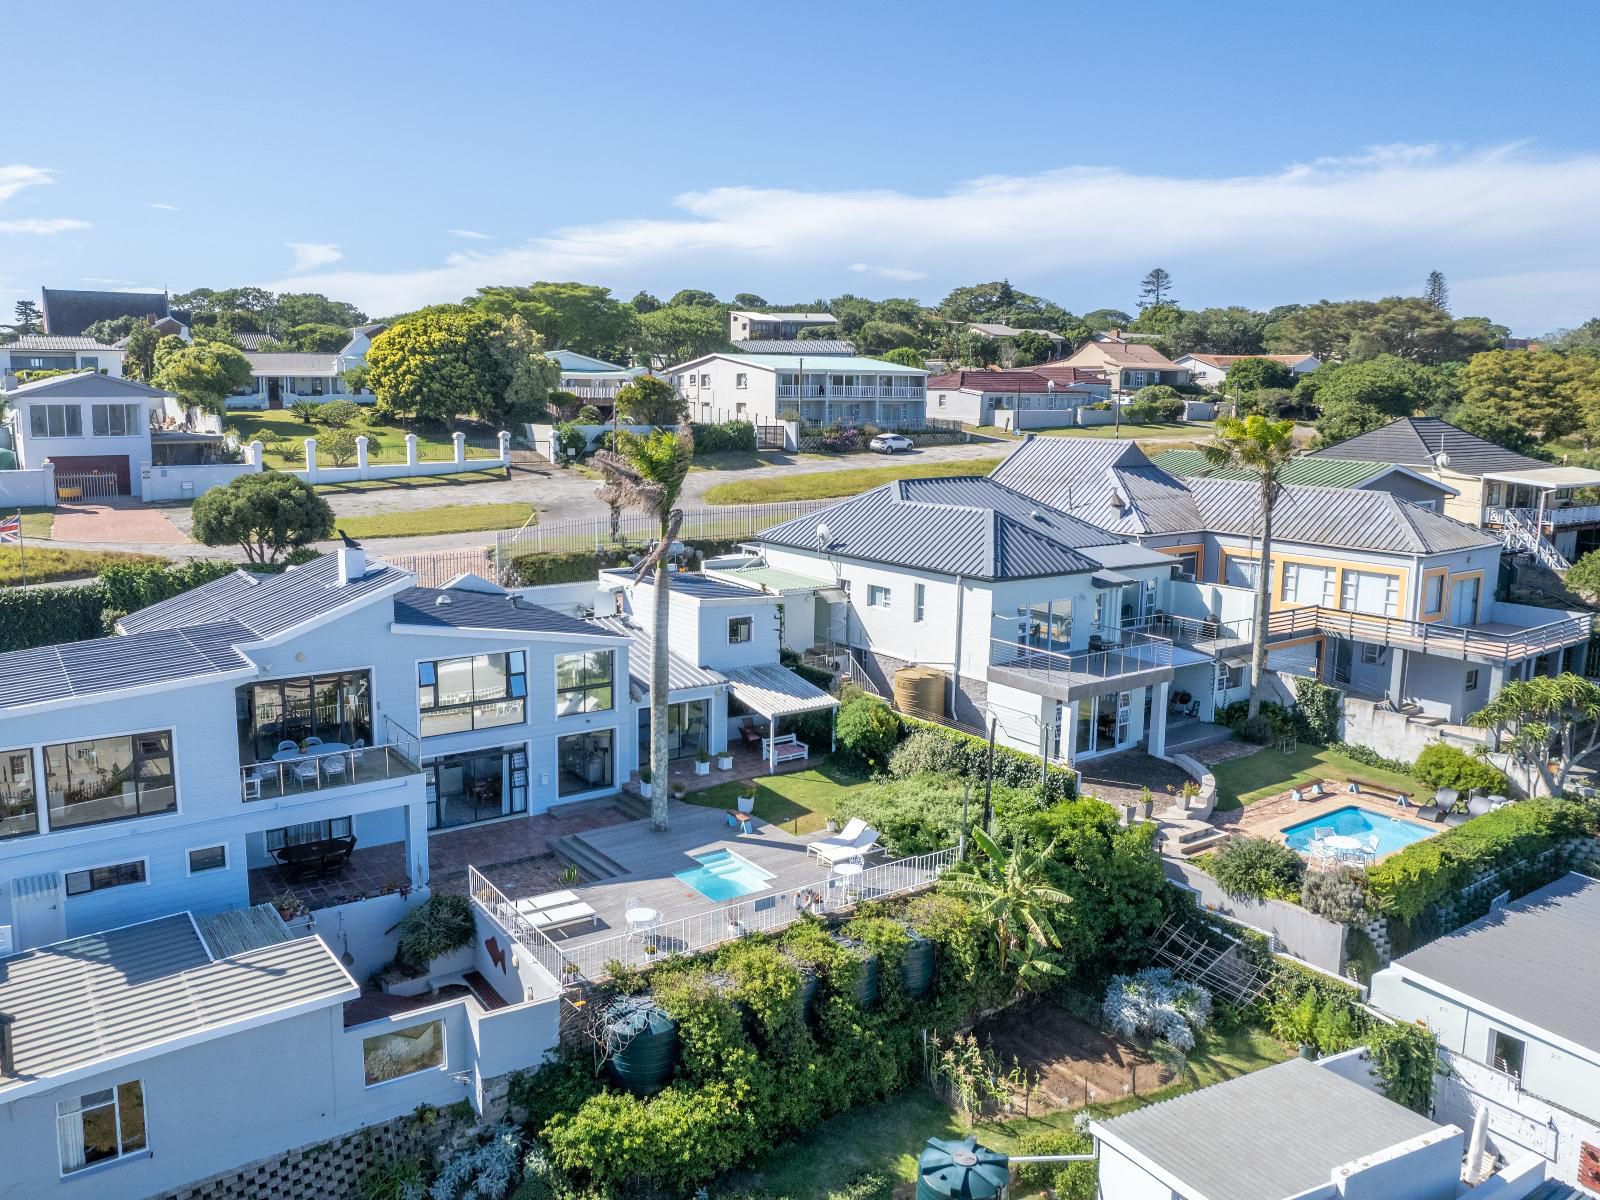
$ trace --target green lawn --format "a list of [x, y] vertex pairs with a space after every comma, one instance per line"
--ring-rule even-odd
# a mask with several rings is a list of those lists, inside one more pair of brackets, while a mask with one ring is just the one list
[[979, 475], [987, 475], [1001, 460], [998, 456], [971, 459], [921, 463], [911, 462], [875, 467], [812, 472], [715, 485], [706, 491], [704, 498], [707, 504], [745, 504], [852, 496], [897, 479]]
[[[291, 413], [284, 411], [263, 413], [229, 413], [223, 417], [224, 431], [237, 434], [242, 445], [247, 446], [253, 440], [259, 439], [268, 444], [265, 460], [267, 468], [304, 469], [304, 440], [309, 437], [321, 437], [328, 431], [319, 426], [306, 424]], [[375, 414], [367, 412], [368, 420], [351, 427], [355, 432], [377, 440], [377, 449], [369, 445], [369, 463], [404, 463], [406, 459], [405, 428], [375, 420]], [[418, 456], [420, 461], [450, 460], [453, 456], [453, 442], [448, 434], [436, 429], [418, 436]], [[496, 451], [466, 448], [468, 459], [497, 457]], [[331, 458], [319, 451], [319, 466], [334, 466]], [[287, 443], [286, 450], [274, 450], [271, 444], [275, 438]]]
[[504, 481], [506, 473], [499, 466], [483, 470], [473, 470], [442, 475], [420, 476], [398, 479], [379, 479], [315, 485], [315, 491], [321, 494], [333, 495], [381, 490], [412, 490], [444, 486], [464, 486], [478, 483]]
[[21, 530], [24, 540], [48, 540], [52, 535], [54, 515], [54, 509], [24, 509], [21, 513]]
[[[928, 1091], [918, 1087], [892, 1099], [834, 1117], [804, 1139], [774, 1150], [759, 1168], [740, 1177], [736, 1183], [772, 1200], [830, 1200], [866, 1171], [886, 1173], [899, 1183], [913, 1182], [917, 1157], [929, 1137], [956, 1138], [973, 1135], [986, 1147], [1008, 1153], [1018, 1152], [1023, 1137], [1072, 1128], [1080, 1110], [1050, 1112], [1041, 1116], [966, 1127], [960, 1117]], [[1292, 1051], [1261, 1031], [1243, 1030], [1224, 1037], [1204, 1036], [1190, 1060], [1191, 1074], [1186, 1081], [1149, 1096], [1132, 1097], [1090, 1110], [1097, 1116], [1112, 1116], [1283, 1061]]]
[[792, 832], [807, 833], [822, 829], [828, 817], [834, 814], [840, 798], [846, 791], [867, 782], [863, 775], [834, 764], [830, 761], [802, 771], [763, 777], [747, 782], [731, 782], [685, 794], [686, 803], [732, 811], [738, 797], [755, 789], [755, 815], [763, 821], [782, 826]]
[[336, 525], [352, 538], [374, 538], [420, 536], [439, 534], [514, 529], [524, 524], [534, 512], [530, 505], [520, 502], [448, 505], [365, 516], [336, 517]]
[[35, 583], [93, 577], [108, 566], [120, 564], [165, 563], [166, 559], [160, 556], [104, 551], [70, 550], [29, 544], [22, 547], [8, 545], [0, 548], [0, 586], [21, 584], [24, 552], [27, 583]]
[[1351, 777], [1414, 794], [1420, 786], [1415, 779], [1389, 771], [1365, 765], [1335, 750], [1302, 743], [1297, 751], [1287, 754], [1275, 748], [1265, 748], [1249, 756], [1228, 760], [1212, 768], [1218, 787], [1218, 810], [1230, 810], [1285, 792], [1300, 783], [1330, 779], [1344, 781]]

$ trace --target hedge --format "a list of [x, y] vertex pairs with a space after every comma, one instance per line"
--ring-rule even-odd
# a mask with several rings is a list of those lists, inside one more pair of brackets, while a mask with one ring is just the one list
[[238, 564], [222, 560], [195, 560], [177, 567], [154, 564], [120, 565], [108, 568], [94, 582], [70, 587], [0, 589], [0, 651], [11, 651], [97, 638], [107, 635], [107, 614], [118, 616], [155, 604], [233, 572]]
[[[627, 565], [631, 556], [642, 553], [645, 547], [640, 545], [602, 547], [596, 550], [557, 551], [539, 552], [514, 557], [509, 566], [515, 586], [533, 586], [574, 582], [593, 581], [601, 570]], [[733, 540], [697, 540], [692, 543], [692, 548], [704, 558], [731, 552], [739, 543]]]
[[754, 424], [748, 421], [734, 420], [716, 424], [692, 424], [695, 457], [722, 453], [753, 452], [757, 448]]
[[[894, 757], [898, 760], [913, 740], [921, 737], [938, 741], [937, 764], [922, 761], [901, 763], [891, 762], [891, 770], [897, 775], [912, 775], [932, 771], [965, 775], [979, 784], [988, 776], [988, 743], [986, 739], [899, 713], [902, 728], [908, 736]], [[1039, 789], [1041, 776], [1041, 762], [1039, 757], [997, 744], [994, 750], [994, 781], [1014, 788]], [[1044, 769], [1045, 799], [1049, 801], [1075, 798], [1078, 793], [1076, 772], [1050, 764]]]

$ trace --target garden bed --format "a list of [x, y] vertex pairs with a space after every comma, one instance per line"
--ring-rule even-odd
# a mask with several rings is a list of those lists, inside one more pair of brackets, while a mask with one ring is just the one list
[[1077, 1108], [1098, 1102], [1164, 1089], [1178, 1081], [1172, 1070], [1129, 1043], [1123, 1042], [1072, 1016], [1054, 1003], [1038, 1001], [990, 1017], [975, 1030], [980, 1044], [989, 1046], [1005, 1064], [1019, 1066], [1026, 1077], [1039, 1080], [1025, 1116], [1041, 1111]]

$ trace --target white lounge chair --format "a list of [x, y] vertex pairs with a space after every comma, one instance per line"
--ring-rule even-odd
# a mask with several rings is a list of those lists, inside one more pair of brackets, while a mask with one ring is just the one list
[[824, 852], [818, 848], [828, 845], [837, 845], [851, 843], [867, 828], [866, 822], [860, 818], [851, 818], [841, 831], [812, 843], [808, 847], [808, 853], [816, 853], [820, 858]]
[[586, 903], [580, 902], [548, 910], [527, 912], [522, 915], [537, 928], [547, 933], [587, 922], [592, 928], [598, 921], [598, 915], [595, 909]]
[[518, 911], [534, 911], [549, 910], [580, 902], [576, 893], [562, 889], [517, 901]]
[[828, 840], [812, 843], [809, 849], [815, 852], [831, 865], [843, 860], [853, 858], [861, 858], [877, 849], [878, 832], [870, 826], [865, 826], [856, 838], [849, 842]]

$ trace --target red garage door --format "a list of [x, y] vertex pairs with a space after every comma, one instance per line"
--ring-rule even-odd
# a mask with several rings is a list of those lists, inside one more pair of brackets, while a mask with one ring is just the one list
[[131, 490], [130, 460], [125, 456], [57, 456], [49, 459], [55, 465], [57, 490], [79, 487], [84, 498], [91, 498], [96, 495], [129, 495]]

